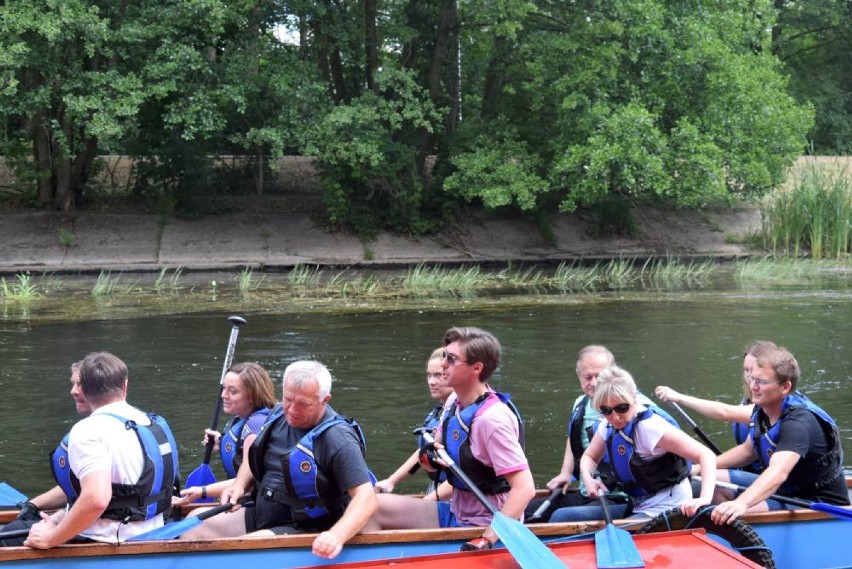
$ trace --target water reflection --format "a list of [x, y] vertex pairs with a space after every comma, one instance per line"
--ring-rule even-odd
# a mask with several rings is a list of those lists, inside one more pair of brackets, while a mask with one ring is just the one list
[[[379, 477], [387, 476], [414, 449], [411, 428], [419, 423], [430, 406], [424, 375], [427, 357], [440, 340], [444, 330], [453, 325], [478, 325], [495, 333], [505, 346], [504, 363], [493, 380], [494, 387], [512, 393], [527, 423], [527, 448], [538, 485], [543, 484], [558, 471], [564, 447], [568, 408], [579, 391], [573, 368], [576, 351], [587, 343], [605, 343], [648, 393], [661, 382], [694, 395], [734, 402], [739, 395], [742, 347], [754, 338], [770, 339], [793, 350], [803, 370], [802, 388], [839, 419], [849, 451], [852, 437], [852, 393], [848, 390], [852, 357], [852, 296], [844, 292], [808, 294], [687, 293], [668, 295], [619, 295], [527, 301], [503, 298], [476, 304], [458, 300], [436, 302], [432, 307], [337, 314], [242, 310], [238, 304], [213, 313], [55, 323], [21, 320], [0, 323], [0, 387], [3, 391], [0, 437], [0, 478], [31, 494], [49, 486], [48, 453], [76, 419], [68, 388], [68, 365], [89, 351], [107, 349], [127, 361], [131, 375], [129, 400], [138, 406], [157, 410], [169, 419], [179, 440], [184, 475], [197, 466], [202, 458], [201, 432], [210, 422], [230, 329], [227, 316], [241, 313], [249, 322], [240, 332], [235, 361], [257, 360], [270, 370], [280, 393], [281, 371], [296, 358], [316, 358], [326, 363], [335, 375], [332, 406], [359, 419], [368, 437], [368, 460]], [[699, 424], [723, 449], [730, 444], [729, 427], [700, 419]], [[420, 482], [403, 485], [404, 490], [421, 490]], [[214, 460], [218, 477], [224, 476]]]

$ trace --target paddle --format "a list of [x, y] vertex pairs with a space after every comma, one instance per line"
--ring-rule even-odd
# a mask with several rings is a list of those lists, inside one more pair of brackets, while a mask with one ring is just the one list
[[560, 485], [552, 491], [549, 495], [526, 521], [528, 523], [533, 523], [542, 517], [552, 503], [558, 496], [563, 494], [563, 487]]
[[[524, 569], [565, 569], [566, 565], [522, 523], [506, 516], [499, 511], [460, 468], [443, 448], [436, 448], [438, 455], [456, 476], [466, 484], [468, 488], [476, 497], [493, 515], [491, 526], [494, 531], [520, 566]], [[430, 444], [435, 442], [430, 433], [423, 433], [423, 439]]]
[[700, 428], [692, 418], [676, 403], [672, 401], [667, 402], [691, 425], [692, 429], [695, 433], [705, 444], [709, 448], [717, 455], [721, 455], [721, 450], [713, 442]]
[[[126, 541], [162, 540], [173, 539], [202, 524], [203, 521], [221, 513], [226, 512], [232, 509], [234, 504], [226, 503], [209, 509], [195, 516], [189, 516], [180, 521], [171, 523], [139, 535], [127, 539]], [[250, 502], [251, 497], [247, 495], [239, 499], [237, 503], [245, 506]]]
[[[836, 505], [819, 502], [810, 502], [802, 499], [773, 494], [767, 498], [778, 502], [826, 513], [835, 517], [849, 521], [852, 521], [852, 510]], [[747, 487], [717, 480], [715, 485], [730, 490], [734, 490], [745, 491]], [[693, 476], [694, 479], [701, 480], [701, 476]]]
[[6, 531], [4, 532], [0, 532], [0, 540], [11, 538], [15, 538], [28, 536], [29, 532], [30, 532], [30, 528], [22, 528], [22, 529]]
[[646, 566], [631, 535], [626, 530], [616, 527], [613, 522], [608, 507], [606, 495], [601, 492], [599, 499], [603, 512], [606, 524], [604, 529], [595, 533], [595, 545], [597, 565], [598, 569], [637, 568]]
[[[222, 400], [221, 396], [224, 383], [224, 378], [232, 364], [235, 349], [240, 327], [246, 324], [246, 320], [239, 316], [230, 316], [228, 320], [232, 325], [230, 336], [222, 371], [213, 415], [210, 428], [212, 430], [216, 429], [222, 407]], [[191, 472], [187, 478], [186, 487], [196, 486], [201, 487], [216, 483], [216, 478], [209, 465], [213, 448], [215, 443], [213, 437], [208, 437], [205, 447], [205, 454], [201, 465]], [[213, 498], [201, 498], [198, 502], [210, 502]]]
[[5, 482], [1, 482], [0, 485], [0, 507], [15, 506], [19, 503], [27, 500], [27, 496]]

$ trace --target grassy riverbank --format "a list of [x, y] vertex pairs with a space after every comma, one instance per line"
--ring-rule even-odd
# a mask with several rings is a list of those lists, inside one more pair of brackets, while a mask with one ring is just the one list
[[697, 291], [786, 286], [848, 286], [852, 279], [852, 263], [846, 261], [759, 257], [728, 263], [684, 260], [668, 257], [638, 261], [630, 257], [588, 264], [563, 262], [556, 266], [514, 265], [491, 269], [476, 265], [446, 267], [422, 263], [399, 271], [337, 270], [302, 264], [287, 272], [264, 273], [248, 268], [238, 273], [198, 273], [164, 270], [156, 275], [102, 271], [99, 275], [20, 274], [0, 280], [0, 307], [4, 318], [70, 319], [87, 318], [92, 314], [107, 317], [188, 313], [235, 309], [268, 312], [369, 311], [400, 307], [430, 306], [436, 302], [484, 303], [498, 298], [535, 297], [537, 302], [571, 302], [597, 295]]

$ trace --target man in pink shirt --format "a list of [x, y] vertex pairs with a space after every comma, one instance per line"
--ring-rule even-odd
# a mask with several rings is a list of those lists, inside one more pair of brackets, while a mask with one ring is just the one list
[[[493, 391], [487, 382], [500, 363], [501, 346], [498, 340], [489, 332], [473, 327], [450, 328], [444, 335], [443, 365], [450, 386], [455, 390], [457, 400], [442, 419], [436, 444], [443, 445], [452, 458], [504, 516], [520, 519], [527, 504], [535, 493], [534, 482], [523, 448], [523, 427], [519, 414], [507, 395]], [[388, 494], [379, 494], [379, 508], [364, 530], [474, 526], [489, 526], [492, 520], [491, 512], [449, 471], [448, 478], [435, 493], [427, 495], [424, 499]], [[462, 549], [488, 549], [498, 540], [491, 527], [486, 527], [481, 537], [468, 542]], [[444, 466], [434, 457], [434, 451], [425, 450], [420, 461], [431, 468]]]

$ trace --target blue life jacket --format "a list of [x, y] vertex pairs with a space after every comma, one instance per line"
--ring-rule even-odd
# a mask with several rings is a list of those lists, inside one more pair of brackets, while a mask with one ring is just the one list
[[[320, 470], [314, 454], [314, 447], [317, 439], [330, 428], [343, 424], [354, 431], [360, 444], [362, 453], [366, 453], [366, 441], [362, 430], [355, 420], [341, 415], [334, 415], [317, 425], [309, 431], [288, 451], [281, 458], [284, 482], [284, 488], [261, 488], [260, 492], [268, 499], [290, 506], [294, 522], [315, 527], [326, 525], [340, 518], [349, 502], [350, 498], [346, 491], [337, 489], [326, 474]], [[250, 466], [256, 479], [263, 480], [263, 457], [272, 427], [278, 420], [284, 420], [283, 407], [279, 404], [272, 410], [253, 444], [253, 451], [250, 455]], [[373, 485], [378, 480], [370, 470], [370, 480]]]
[[835, 420], [824, 410], [808, 398], [797, 392], [787, 396], [782, 404], [782, 412], [778, 421], [767, 429], [768, 419], [763, 410], [756, 406], [749, 426], [756, 458], [764, 469], [767, 467], [776, 447], [782, 424], [787, 417], [799, 412], [810, 412], [816, 417], [825, 435], [827, 445], [830, 450], [821, 456], [809, 459], [803, 466], [810, 475], [809, 479], [813, 481], [805, 486], [797, 486], [788, 481], [781, 485], [780, 491], [789, 495], [812, 494], [834, 482], [843, 470], [843, 454], [839, 430]]
[[[655, 413], [665, 418], [664, 414], [658, 413], [656, 408], [650, 407], [640, 412], [620, 431], [608, 424], [605, 435], [606, 451], [615, 473], [625, 492], [634, 497], [646, 497], [679, 483], [689, 475], [690, 463], [681, 456], [668, 452], [651, 460], [642, 459], [635, 451], [633, 435], [640, 422], [649, 418]], [[666, 420], [675, 426], [679, 426], [673, 419]]]
[[[460, 410], [457, 401], [444, 419], [443, 428], [443, 443], [447, 452], [458, 466], [485, 495], [492, 495], [508, 492], [511, 487], [504, 476], [497, 476], [493, 468], [482, 463], [473, 456], [470, 443], [470, 431], [476, 417], [493, 404], [506, 404], [516, 417], [519, 425], [519, 443], [524, 447], [524, 425], [519, 411], [506, 393], [489, 391], [483, 395], [470, 405]], [[447, 479], [453, 487], [462, 490], [468, 490], [467, 485], [450, 471], [447, 474]]]
[[[430, 433], [434, 438], [440, 423], [441, 415], [444, 405], [439, 404], [429, 412], [424, 420], [423, 424], [414, 431], [418, 438], [418, 445], [421, 450], [424, 449], [427, 444], [423, 437], [424, 432]], [[430, 484], [427, 493], [435, 489], [436, 486], [447, 479], [447, 475], [445, 469], [441, 468], [433, 472], [426, 472], [434, 484]]]
[[243, 460], [243, 445], [245, 437], [242, 432], [249, 419], [257, 415], [268, 416], [270, 411], [267, 407], [255, 411], [245, 418], [240, 419], [239, 417], [235, 416], [230, 419], [226, 425], [220, 443], [220, 455], [224, 469], [229, 478], [235, 477]]
[[[133, 429], [140, 443], [144, 457], [144, 467], [139, 480], [134, 484], [112, 483], [112, 498], [101, 518], [122, 521], [138, 521], [150, 519], [161, 513], [168, 513], [171, 508], [171, 498], [179, 482], [178, 448], [170, 428], [164, 418], [149, 413], [150, 425], [140, 425], [133, 421], [112, 413], [104, 413], [123, 423], [126, 429]], [[67, 433], [51, 456], [51, 467], [54, 478], [67, 496], [69, 504], [73, 504], [80, 495], [80, 482], [71, 470], [68, 458], [68, 437]]]
[[[574, 466], [573, 475], [575, 479], [580, 479], [580, 460], [585, 450], [582, 444], [581, 433], [588, 402], [591, 398], [585, 394], [572, 411], [568, 427], [568, 436], [574, 460]], [[605, 453], [597, 468], [597, 474], [605, 485], [612, 490], [618, 484], [618, 480], [609, 461], [609, 457]], [[642, 394], [640, 402], [675, 426], [679, 426], [675, 418], [662, 408]], [[593, 426], [587, 429], [587, 436], [590, 441], [604, 418], [596, 413], [597, 420]]]
[[[744, 443], [747, 440], [751, 430], [751, 425], [742, 423], [732, 423], [732, 429], [733, 437], [737, 445]], [[754, 462], [743, 469], [751, 472], [760, 474], [764, 469], [763, 465], [758, 457]], [[809, 400], [807, 396], [802, 392], [798, 390], [790, 394], [791, 400], [799, 404], [804, 404], [805, 400]], [[745, 396], [741, 401], [741, 405], [749, 405], [753, 402]]]

